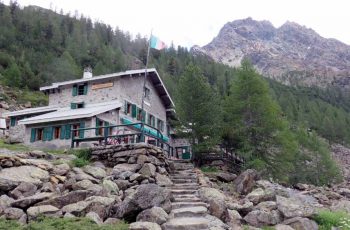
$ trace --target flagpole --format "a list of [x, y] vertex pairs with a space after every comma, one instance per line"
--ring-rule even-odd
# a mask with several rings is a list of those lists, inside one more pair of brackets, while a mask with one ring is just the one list
[[[141, 124], [142, 122], [141, 129], [141, 138], [139, 139], [143, 140], [144, 138], [144, 122], [142, 121], [142, 117], [144, 113], [144, 107], [145, 91], [147, 75], [148, 61], [150, 53], [150, 45], [152, 34], [152, 29], [150, 35], [148, 42], [148, 47], [146, 60], [145, 69], [145, 74], [143, 84], [142, 93], [141, 110]], [[144, 119], [146, 122], [146, 117]]]

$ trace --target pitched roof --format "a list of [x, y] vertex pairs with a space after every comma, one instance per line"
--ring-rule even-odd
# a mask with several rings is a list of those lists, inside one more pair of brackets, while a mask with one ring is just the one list
[[[95, 76], [91, 78], [86, 78], [67, 81], [62, 82], [54, 83], [50, 86], [41, 87], [40, 90], [43, 91], [59, 88], [60, 86], [74, 84], [97, 81], [99, 80], [112, 78], [116, 77], [127, 76], [131, 76], [135, 75], [140, 76], [145, 74], [145, 69], [141, 69], [137, 70], [130, 70], [123, 72], [114, 73], [103, 75]], [[160, 97], [164, 103], [167, 108], [175, 107], [174, 103], [169, 94], [165, 86], [156, 69], [154, 68], [151, 68], [147, 69], [147, 76], [151, 81], [155, 87]]]
[[43, 107], [39, 107], [26, 109], [10, 112], [4, 113], [3, 116], [6, 117], [18, 116], [22, 115], [26, 115], [38, 113], [49, 112], [58, 110], [58, 108], [53, 106], [45, 106]]
[[67, 107], [65, 108], [61, 108], [58, 110], [54, 112], [48, 113], [41, 115], [25, 119], [19, 121], [19, 124], [32, 124], [48, 122], [67, 120], [68, 120], [93, 117], [94, 116], [114, 109], [122, 107], [124, 105], [119, 101], [116, 100], [114, 101], [107, 102], [95, 104], [86, 105], [88, 106], [86, 108], [72, 109]]

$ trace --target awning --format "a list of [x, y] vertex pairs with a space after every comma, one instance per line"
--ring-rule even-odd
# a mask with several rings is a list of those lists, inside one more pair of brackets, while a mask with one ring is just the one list
[[[159, 133], [155, 130], [151, 128], [145, 126], [143, 131], [150, 135], [156, 138], [162, 139], [163, 141], [167, 142], [169, 141], [169, 137], [166, 136]], [[133, 127], [141, 130], [141, 124], [135, 124], [130, 120], [126, 118], [121, 118], [121, 122], [128, 125], [130, 124], [134, 124]]]

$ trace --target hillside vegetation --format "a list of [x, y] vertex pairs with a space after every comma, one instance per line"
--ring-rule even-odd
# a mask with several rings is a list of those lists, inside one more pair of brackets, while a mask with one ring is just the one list
[[[329, 155], [328, 143], [316, 135], [320, 135], [330, 141], [350, 144], [349, 117], [350, 108], [349, 97], [331, 88], [324, 90], [318, 89], [290, 87], [269, 80], [269, 84], [247, 62], [240, 68], [233, 68], [215, 62], [203, 55], [195, 55], [182, 47], [175, 47], [169, 43], [169, 48], [161, 51], [152, 50], [149, 67], [156, 67], [176, 103], [181, 127], [191, 125], [191, 136], [197, 154], [209, 151], [214, 145], [223, 143], [241, 154], [246, 161], [246, 166], [266, 170], [264, 175], [271, 176], [289, 183], [306, 182], [325, 184], [337, 181], [339, 173]], [[67, 15], [32, 6], [21, 8], [15, 2], [7, 6], [0, 2], [0, 84], [27, 91], [36, 90], [41, 86], [64, 80], [81, 78], [83, 66], [92, 66], [94, 75], [121, 71], [138, 68], [144, 68], [147, 48], [147, 39], [139, 35], [133, 37], [128, 33], [100, 22], [93, 22], [90, 18]], [[311, 162], [316, 167], [305, 167]]]

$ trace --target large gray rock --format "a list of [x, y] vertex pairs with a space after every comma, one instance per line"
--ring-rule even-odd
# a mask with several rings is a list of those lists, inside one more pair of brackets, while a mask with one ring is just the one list
[[228, 202], [227, 205], [229, 209], [237, 210], [240, 213], [244, 215], [252, 211], [254, 206], [253, 203], [248, 200], [240, 200], [242, 201], [235, 203], [237, 202]]
[[297, 217], [289, 219], [288, 219], [283, 222], [283, 224], [291, 226], [293, 229], [300, 230], [318, 230], [318, 226], [316, 222], [307, 218]]
[[227, 209], [226, 219], [225, 222], [229, 224], [231, 226], [233, 226], [240, 225], [242, 218], [240, 214], [237, 212], [239, 211]]
[[141, 165], [139, 164], [129, 164], [123, 163], [125, 164], [119, 164], [113, 167], [112, 173], [113, 175], [117, 175], [121, 173], [122, 172], [126, 171], [135, 172], [141, 168]]
[[216, 173], [216, 178], [220, 181], [228, 183], [229, 182], [231, 182], [237, 178], [237, 175], [236, 174], [221, 172], [217, 174]]
[[225, 200], [226, 196], [220, 191], [214, 188], [203, 187], [199, 189], [199, 194], [203, 201], [209, 204], [210, 206], [209, 208], [210, 214], [220, 219], [224, 220], [225, 218], [226, 209], [227, 209]]
[[268, 225], [275, 225], [281, 222], [282, 220], [282, 218], [280, 214], [277, 210], [268, 211], [262, 210], [254, 210], [246, 215], [244, 218], [244, 219], [248, 224], [256, 227], [260, 227]]
[[39, 216], [58, 217], [61, 217], [62, 215], [62, 211], [55, 207], [51, 205], [43, 205], [41, 206], [34, 206], [27, 209], [28, 221], [33, 220], [37, 218]]
[[15, 200], [12, 198], [4, 194], [5, 195], [1, 195], [0, 198], [0, 210], [3, 209], [10, 207], [11, 205]]
[[316, 211], [317, 206], [311, 205], [305, 202], [303, 202], [299, 199], [295, 198], [296, 197], [287, 198], [280, 196], [276, 196], [276, 201], [278, 210], [282, 213], [284, 217], [288, 218], [297, 217], [308, 217], [316, 213], [317, 209]]
[[17, 186], [23, 182], [33, 184], [36, 186], [41, 186], [43, 182], [47, 182], [49, 179], [49, 173], [46, 171], [34, 166], [20, 166], [18, 167], [14, 167], [2, 169], [0, 172], [0, 190], [4, 191], [8, 191], [13, 189]]
[[91, 220], [97, 224], [100, 225], [104, 222], [103, 221], [98, 214], [92, 211], [88, 213], [87, 213], [85, 217]]
[[104, 189], [106, 189], [109, 193], [113, 195], [117, 195], [119, 192], [119, 190], [118, 185], [114, 182], [110, 180], [106, 179], [104, 179], [102, 184]]
[[106, 171], [103, 169], [99, 167], [95, 167], [88, 165], [83, 168], [83, 170], [84, 172], [96, 178], [97, 179], [101, 179], [107, 176]]
[[22, 209], [16, 208], [8, 208], [4, 210], [3, 218], [4, 216], [7, 219], [15, 220], [19, 220], [27, 217], [26, 216], [26, 215]]
[[261, 188], [258, 188], [254, 190], [247, 195], [246, 198], [252, 202], [254, 203], [252, 204], [257, 204], [264, 201], [271, 201], [275, 200], [275, 194], [273, 190], [267, 189], [265, 190]]
[[13, 198], [17, 199], [29, 196], [34, 195], [37, 190], [37, 186], [34, 185], [34, 184], [26, 182], [23, 182], [20, 184], [13, 190], [9, 193]]
[[148, 156], [144, 155], [139, 155], [137, 159], [137, 164], [144, 165], [142, 164], [150, 162], [150, 160]]
[[147, 178], [152, 177], [154, 177], [156, 172], [156, 168], [153, 164], [149, 163], [145, 163], [142, 167], [138, 173], [139, 173]]
[[80, 168], [78, 168], [76, 167], [71, 170], [75, 173], [74, 178], [76, 181], [89, 180], [97, 184], [99, 183], [99, 180], [86, 173]]
[[70, 166], [66, 163], [64, 163], [54, 166], [53, 170], [52, 171], [54, 175], [58, 175], [63, 176], [67, 174], [70, 170]]
[[129, 230], [161, 230], [161, 228], [158, 224], [150, 222], [134, 222], [129, 225]]
[[28, 207], [40, 202], [48, 199], [52, 197], [53, 197], [54, 193], [39, 193], [32, 196], [26, 197], [15, 201], [11, 204], [13, 207], [17, 207], [20, 208], [25, 209]]
[[160, 225], [161, 225], [167, 221], [168, 215], [162, 208], [158, 207], [152, 207], [154, 208], [144, 210], [139, 214], [138, 215], [136, 220], [139, 221], [143, 221], [156, 223]]
[[256, 183], [257, 178], [258, 180], [258, 175], [257, 171], [252, 169], [248, 169], [242, 173], [233, 181], [234, 187], [236, 191], [237, 192], [241, 194], [247, 194], [252, 191], [252, 190]]
[[278, 230], [294, 230], [291, 226], [282, 224], [279, 224], [273, 227], [275, 228], [273, 229]]
[[81, 201], [85, 200], [88, 197], [94, 195], [94, 192], [92, 191], [82, 190], [78, 190], [76, 191], [72, 191], [64, 195], [60, 196], [54, 197], [45, 201], [39, 203], [36, 205], [51, 205], [56, 207], [60, 209], [64, 206]]
[[88, 190], [92, 191], [99, 192], [103, 189], [102, 186], [95, 184], [94, 184], [89, 180], [81, 180], [83, 181], [79, 181], [72, 185], [73, 190]]
[[333, 211], [344, 211], [348, 213], [350, 213], [350, 201], [348, 200], [343, 199], [341, 200], [333, 201], [333, 202], [330, 208]]
[[156, 183], [160, 186], [168, 186], [173, 184], [173, 183], [169, 177], [168, 176], [157, 173], [156, 172], [155, 180], [156, 178]]
[[115, 181], [115, 182], [120, 190], [125, 190], [131, 186], [131, 183], [127, 180], [123, 180], [119, 179]]
[[113, 207], [114, 216], [118, 218], [123, 218], [129, 220], [135, 219], [138, 214], [142, 211], [154, 207], [162, 207], [164, 210], [169, 212], [171, 207], [170, 199], [171, 197], [171, 192], [167, 189], [161, 187], [155, 184], [142, 184], [137, 188], [135, 192], [125, 198], [122, 203], [117, 205]]

